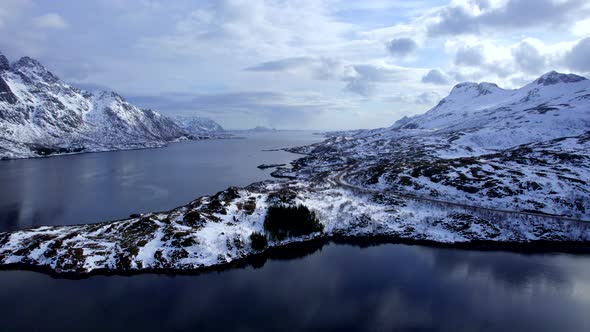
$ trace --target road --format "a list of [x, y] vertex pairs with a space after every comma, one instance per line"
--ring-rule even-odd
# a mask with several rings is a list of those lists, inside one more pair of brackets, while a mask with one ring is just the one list
[[344, 180], [345, 175], [354, 167], [354, 165], [346, 168], [338, 172], [333, 176], [330, 177], [326, 180], [330, 183], [350, 190], [373, 194], [380, 193], [386, 193], [395, 197], [439, 204], [451, 207], [457, 207], [466, 209], [470, 209], [488, 212], [492, 212], [506, 214], [526, 216], [531, 216], [550, 219], [574, 222], [590, 223], [590, 220], [579, 219], [563, 216], [511, 210], [489, 208], [478, 206], [461, 203], [447, 201], [401, 193], [388, 190], [384, 191], [364, 188], [350, 184]]

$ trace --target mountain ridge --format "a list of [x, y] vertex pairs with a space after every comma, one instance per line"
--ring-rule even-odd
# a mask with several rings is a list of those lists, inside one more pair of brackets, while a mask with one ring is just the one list
[[183, 129], [188, 133], [194, 135], [204, 135], [209, 134], [213, 135], [218, 134], [225, 132], [224, 128], [220, 124], [209, 118], [200, 116], [192, 115], [178, 115], [171, 118]]
[[186, 138], [190, 136], [171, 119], [153, 110], [142, 110], [127, 101], [124, 97], [112, 91], [104, 91], [94, 94], [77, 88], [65, 83], [35, 59], [25, 56], [11, 64], [5, 56], [0, 53], [0, 159], [36, 157], [59, 153], [104, 151], [162, 146], [174, 140]]
[[552, 71], [543, 75], [532, 82], [518, 89], [503, 89], [492, 83], [462, 83], [454, 87], [450, 94], [425, 113], [400, 119], [387, 129], [400, 134], [414, 134], [418, 131], [429, 132], [462, 132], [456, 143], [465, 143], [464, 145], [488, 150], [508, 147], [540, 140], [545, 140], [565, 136], [576, 136], [585, 132], [590, 125], [590, 110], [587, 106], [587, 100], [590, 96], [590, 81], [583, 77], [573, 74], [562, 74]]

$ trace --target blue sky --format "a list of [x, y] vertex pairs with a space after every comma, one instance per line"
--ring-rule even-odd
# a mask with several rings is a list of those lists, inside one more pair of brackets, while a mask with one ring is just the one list
[[587, 75], [590, 71], [590, 2], [583, 0], [477, 0], [443, 1], [249, 0], [190, 1], [186, 0], [109, 0], [79, 1], [3, 0], [0, 4], [0, 51], [13, 60], [26, 55], [37, 58], [64, 80], [87, 89], [113, 89], [140, 106], [153, 108], [165, 114], [193, 114], [210, 117], [228, 128], [245, 128], [259, 125], [283, 128], [336, 129], [387, 127], [400, 117], [425, 112], [448, 93], [454, 84], [464, 81], [490, 81], [506, 88], [519, 87], [550, 69]]

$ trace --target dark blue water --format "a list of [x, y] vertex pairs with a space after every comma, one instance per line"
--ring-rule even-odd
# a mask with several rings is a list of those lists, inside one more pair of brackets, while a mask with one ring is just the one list
[[[43, 274], [23, 271], [0, 271], [0, 331], [180, 331], [237, 330], [241, 331], [318, 329], [331, 330], [410, 331], [590, 331], [590, 257], [561, 254], [524, 255], [515, 253], [470, 251], [390, 244], [364, 248], [342, 244], [319, 244], [291, 252], [291, 260], [279, 255], [257, 265], [195, 275], [176, 275], [97, 276], [82, 280], [55, 279]], [[264, 152], [260, 150], [307, 143], [319, 139], [304, 133], [284, 133], [273, 136], [260, 135], [243, 140], [189, 142], [172, 145], [164, 149], [115, 152], [0, 163], [0, 207], [4, 210], [2, 228], [13, 229], [45, 224], [64, 224], [122, 217], [133, 212], [167, 209], [185, 203], [199, 195], [211, 193], [231, 185], [242, 185], [268, 177], [269, 170], [263, 171], [254, 168], [258, 164], [290, 161], [295, 156], [281, 152]]]
[[261, 268], [248, 267], [190, 276], [139, 275], [130, 277], [94, 277], [84, 280], [57, 280], [42, 274], [27, 272], [0, 272], [0, 311], [2, 331], [17, 331], [33, 329], [64, 331], [151, 331], [178, 330], [191, 331], [218, 330], [319, 329], [388, 331], [590, 331], [590, 266], [588, 258], [565, 255], [525, 255], [497, 252], [477, 252], [399, 245], [383, 245], [366, 248], [331, 244], [303, 258], [288, 260], [270, 260]]
[[0, 232], [46, 225], [78, 224], [125, 218], [133, 213], [168, 210], [187, 203], [199, 196], [213, 194], [230, 186], [244, 186], [254, 182], [270, 178], [271, 169], [261, 170], [255, 167], [261, 164], [288, 163], [299, 156], [283, 151], [262, 151], [273, 149], [305, 145], [319, 141], [323, 138], [310, 132], [284, 131], [286, 132], [253, 133], [245, 134], [245, 139], [234, 139], [191, 141], [172, 144], [164, 148], [84, 154], [22, 160], [0, 161]]

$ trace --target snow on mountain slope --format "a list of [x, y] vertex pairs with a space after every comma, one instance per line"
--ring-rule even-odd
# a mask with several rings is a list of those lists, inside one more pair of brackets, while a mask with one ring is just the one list
[[530, 211], [547, 214], [567, 216], [590, 220], [590, 97], [590, 81], [580, 76], [550, 72], [522, 88], [515, 90], [504, 90], [493, 84], [466, 83], [457, 85], [449, 96], [425, 114], [400, 120], [391, 127], [332, 136], [323, 142], [293, 151], [309, 154], [297, 161], [291, 170], [279, 170], [277, 174], [297, 178], [320, 178], [343, 169], [347, 170], [345, 177], [349, 184], [378, 191], [391, 191], [410, 195], [495, 209]]
[[516, 90], [505, 90], [492, 83], [461, 83], [454, 87], [450, 94], [435, 107], [424, 114], [399, 120], [390, 128], [404, 134], [445, 133], [453, 132], [457, 134], [454, 138], [455, 152], [462, 153], [471, 149], [502, 149], [522, 144], [547, 140], [559, 137], [580, 135], [590, 128], [590, 81], [583, 77], [571, 74], [562, 74], [555, 72], [549, 72], [528, 85]]
[[195, 135], [213, 134], [223, 132], [224, 130], [221, 125], [214, 121], [208, 118], [195, 116], [176, 116], [172, 118], [180, 127], [190, 134]]
[[161, 146], [168, 142], [182, 137], [187, 134], [170, 119], [150, 110], [141, 110], [113, 92], [104, 92], [94, 95], [66, 84], [35, 60], [25, 56], [11, 65], [4, 56], [0, 53], [0, 158], [13, 158], [32, 157], [56, 153], [111, 150]]

